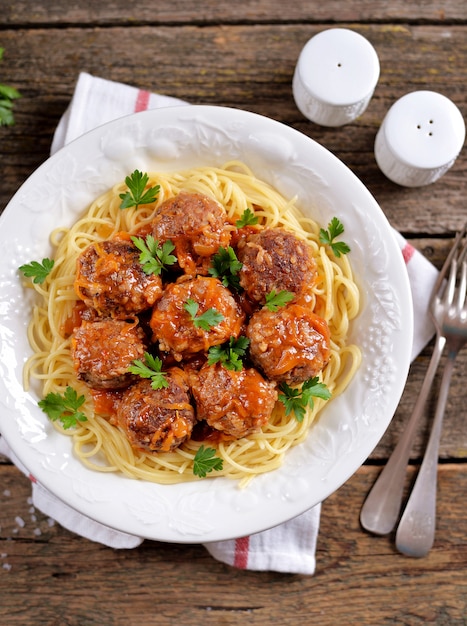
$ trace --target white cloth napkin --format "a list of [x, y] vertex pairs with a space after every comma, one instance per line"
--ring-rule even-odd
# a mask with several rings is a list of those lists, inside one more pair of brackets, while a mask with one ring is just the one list
[[[294, 519], [272, 529], [239, 539], [205, 544], [206, 548], [215, 559], [240, 569], [264, 570], [303, 574], [313, 574], [316, 566], [315, 556], [321, 505], [318, 505]], [[59, 123], [54, 136], [51, 149], [52, 154], [67, 143], [88, 131], [106, 122], [131, 113], [167, 106], [180, 106], [188, 104], [177, 99], [149, 92], [81, 72], [70, 104]], [[4, 439], [0, 437], [0, 453], [10, 458], [31, 480], [34, 506], [69, 530], [89, 539], [113, 548], [135, 548], [143, 539], [107, 527], [84, 516], [60, 501], [37, 482], [21, 464], [9, 448]], [[428, 300], [437, 275], [436, 269], [398, 233], [394, 231], [406, 263], [413, 294], [415, 326], [412, 358], [416, 357], [433, 335], [434, 329], [427, 315]]]

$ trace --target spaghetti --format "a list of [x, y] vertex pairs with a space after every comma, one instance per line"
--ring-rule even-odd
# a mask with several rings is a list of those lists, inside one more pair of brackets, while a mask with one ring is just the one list
[[[307, 243], [317, 264], [319, 278], [311, 291], [311, 306], [316, 313], [327, 321], [330, 334], [330, 357], [320, 376], [334, 398], [346, 388], [360, 364], [360, 349], [348, 341], [351, 320], [359, 313], [359, 293], [348, 258], [344, 255], [337, 257], [319, 241], [320, 226], [313, 220], [302, 215], [293, 200], [287, 200], [268, 184], [260, 180], [243, 163], [231, 162], [220, 168], [204, 167], [181, 172], [149, 174], [149, 184], [161, 186], [156, 202], [133, 209], [120, 209], [120, 195], [127, 190], [123, 181], [95, 200], [81, 218], [69, 228], [58, 228], [51, 233], [51, 242], [55, 250], [53, 270], [43, 284], [33, 284], [39, 299], [33, 310], [27, 334], [33, 353], [24, 367], [24, 384], [27, 389], [34, 380], [40, 384], [43, 397], [52, 392], [61, 393], [70, 385], [87, 399], [82, 408], [88, 420], [78, 423], [75, 429], [66, 430], [56, 421], [53, 425], [62, 433], [72, 437], [75, 455], [89, 468], [102, 472], [120, 472], [129, 477], [165, 484], [171, 484], [196, 479], [193, 473], [193, 460], [201, 442], [190, 439], [173, 451], [153, 454], [134, 449], [121, 429], [96, 412], [93, 397], [87, 385], [77, 379], [72, 359], [70, 338], [64, 329], [73, 315], [77, 300], [74, 286], [77, 257], [91, 244], [105, 240], [120, 232], [136, 232], [152, 221], [156, 209], [166, 200], [182, 192], [199, 193], [213, 198], [225, 208], [229, 220], [233, 223], [248, 209], [258, 217], [260, 225], [269, 228], [283, 228]], [[305, 439], [311, 425], [326, 402], [317, 398], [300, 423], [291, 415], [286, 415], [282, 404], [277, 402], [270, 419], [261, 431], [234, 441], [221, 441], [216, 444], [216, 453], [223, 461], [223, 469], [214, 474], [238, 480], [243, 486], [255, 475], [279, 468], [287, 451]]]

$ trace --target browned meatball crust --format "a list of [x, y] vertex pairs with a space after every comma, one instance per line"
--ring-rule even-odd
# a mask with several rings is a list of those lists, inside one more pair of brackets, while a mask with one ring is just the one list
[[79, 298], [83, 300], [89, 307], [96, 309], [101, 316], [121, 318], [137, 314], [151, 307], [162, 294], [162, 283], [160, 277], [154, 274], [146, 275], [139, 260], [140, 252], [128, 238], [118, 238], [89, 245], [80, 255], [77, 261], [77, 269], [75, 283], [75, 290]]
[[259, 431], [269, 420], [277, 398], [277, 393], [274, 383], [265, 380], [255, 368], [245, 368], [240, 371], [227, 370], [220, 363], [212, 366], [206, 365], [196, 374], [192, 375], [192, 391], [196, 405], [198, 420], [205, 420], [210, 427], [223, 433], [233, 439], [238, 439]]
[[317, 267], [309, 246], [294, 235], [279, 228], [267, 228], [238, 241], [237, 257], [243, 265], [239, 273], [241, 286], [245, 291], [250, 299], [258, 303], [264, 304], [266, 295], [274, 290], [278, 292], [284, 290], [289, 291], [297, 295], [304, 293], [316, 281]]
[[71, 340], [73, 362], [78, 379], [85, 382], [94, 389], [120, 389], [126, 387], [134, 381], [134, 376], [127, 370], [135, 359], [140, 359], [144, 355], [146, 339], [143, 330], [134, 322], [130, 323], [121, 320], [109, 319], [98, 321], [83, 321], [80, 327], [74, 330]]
[[297, 384], [317, 375], [328, 362], [330, 351], [330, 337], [328, 325], [325, 320], [318, 316], [306, 307], [295, 303], [291, 303], [273, 312], [265, 307], [256, 312], [251, 318], [248, 325], [246, 334], [250, 341], [250, 356], [253, 362], [269, 379], [290, 384]]
[[[217, 278], [205, 277], [200, 276], [183, 282], [168, 284], [162, 296], [154, 308], [150, 322], [150, 326], [153, 332], [153, 340], [159, 342], [159, 348], [165, 352], [171, 352], [177, 361], [206, 350], [211, 346], [221, 344], [231, 337], [238, 337], [241, 331], [244, 320], [244, 314], [229, 291]], [[185, 306], [188, 300], [194, 300], [198, 305], [197, 318], [210, 309], [214, 309], [223, 316], [223, 320], [207, 329], [196, 326]]]
[[178, 447], [190, 436], [196, 420], [194, 409], [190, 402], [189, 388], [186, 375], [180, 368], [172, 368], [164, 373], [169, 386], [158, 389], [152, 389], [150, 380], [144, 379], [130, 387], [124, 394], [117, 411], [117, 422], [125, 433], [131, 445], [134, 449], [151, 453], [171, 451]]
[[210, 257], [219, 251], [219, 247], [228, 247], [231, 236], [231, 227], [228, 223], [225, 209], [214, 200], [204, 195], [196, 193], [181, 192], [176, 196], [165, 201], [158, 208], [152, 224], [152, 233], [155, 239], [162, 243], [170, 239], [174, 245], [179, 266], [188, 275], [202, 274], [206, 275], [210, 264]]

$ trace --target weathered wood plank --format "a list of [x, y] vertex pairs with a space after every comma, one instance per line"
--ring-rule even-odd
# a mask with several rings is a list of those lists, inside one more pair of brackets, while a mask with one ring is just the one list
[[15, 107], [17, 125], [12, 128], [0, 128], [0, 147], [2, 162], [2, 186], [0, 190], [0, 208], [4, 206], [23, 180], [47, 157], [53, 132], [70, 99], [80, 70], [181, 98], [189, 102], [231, 106], [255, 111], [291, 125], [320, 142], [345, 162], [370, 189], [393, 224], [407, 234], [451, 234], [465, 219], [465, 195], [467, 157], [464, 149], [452, 169], [433, 185], [416, 189], [402, 188], [388, 181], [377, 167], [373, 152], [375, 135], [387, 110], [397, 98], [414, 89], [432, 89], [451, 97], [463, 113], [467, 114], [467, 39], [464, 28], [456, 26], [421, 27], [363, 25], [355, 28], [374, 44], [381, 59], [381, 77], [369, 107], [363, 116], [352, 124], [336, 129], [320, 127], [304, 119], [296, 108], [291, 91], [291, 82], [296, 61], [304, 43], [324, 26], [286, 25], [277, 26], [149, 27], [136, 28], [4, 30], [1, 42], [6, 51], [2, 68], [2, 82], [16, 86], [24, 94]]
[[[463, 349], [460, 353], [453, 372], [452, 384], [448, 398], [443, 426], [443, 431], [440, 448], [440, 457], [444, 459], [456, 458], [463, 459], [467, 457], [467, 433], [463, 417], [465, 413], [465, 374], [467, 366], [467, 351]], [[406, 386], [396, 413], [384, 436], [372, 454], [370, 459], [382, 461], [389, 455], [394, 448], [409, 418], [414, 406], [428, 367], [433, 347], [432, 340], [411, 366]], [[415, 460], [420, 459], [427, 443], [431, 426], [435, 411], [445, 357], [443, 357], [423, 414], [415, 441], [411, 457]], [[440, 239], [421, 239], [417, 238], [410, 241], [438, 270], [442, 266], [452, 244], [452, 240]]]
[[[55, 3], [48, 0], [0, 0], [2, 18], [0, 45], [7, 51], [0, 67], [0, 82], [19, 87], [24, 97], [15, 105], [16, 127], [0, 129], [0, 211], [20, 184], [47, 157], [53, 132], [70, 99], [79, 70], [199, 103], [232, 106], [261, 113], [300, 130], [330, 149], [356, 173], [375, 196], [392, 224], [402, 232], [439, 268], [451, 244], [453, 233], [465, 220], [467, 156], [464, 149], [453, 168], [436, 184], [420, 189], [406, 189], [390, 183], [379, 170], [373, 156], [374, 137], [391, 103], [413, 89], [431, 89], [446, 94], [467, 114], [467, 6], [464, 0], [433, 2], [340, 1], [284, 3], [278, 0], [211, 0], [201, 3], [191, 0], [112, 2]], [[393, 537], [374, 537], [361, 530], [358, 519], [364, 498], [398, 439], [420, 389], [432, 349], [429, 345], [414, 363], [397, 413], [369, 462], [323, 504], [315, 577], [238, 571], [214, 561], [201, 545], [185, 546], [148, 542], [132, 552], [111, 550], [70, 533], [32, 507], [29, 481], [13, 466], [0, 457], [0, 623], [9, 625], [103, 626], [225, 624], [249, 623], [255, 625], [318, 623], [327, 626], [343, 623], [380, 626], [384, 624], [465, 626], [467, 611], [467, 521], [464, 504], [467, 485], [467, 434], [465, 428], [465, 395], [466, 349], [459, 355], [447, 408], [440, 451], [438, 525], [434, 548], [426, 559], [410, 559], [396, 553]], [[302, 46], [316, 32], [335, 25], [353, 28], [368, 38], [375, 47], [381, 61], [381, 76], [368, 110], [359, 120], [343, 128], [327, 129], [308, 122], [295, 107], [291, 89], [293, 70]], [[406, 488], [413, 482], [435, 407], [438, 376], [414, 448]]]
[[419, 2], [398, 0], [389, 3], [383, 0], [368, 2], [357, 0], [351, 3], [337, 0], [288, 3], [286, 10], [281, 0], [242, 0], [232, 3], [227, 0], [206, 0], [200, 3], [193, 0], [160, 1], [156, 5], [150, 0], [137, 0], [130, 4], [124, 0], [119, 0], [109, 3], [84, 0], [79, 3], [52, 3], [47, 0], [14, 0], [10, 2], [2, 1], [2, 22], [7, 25], [93, 24], [120, 25], [178, 23], [237, 23], [254, 22], [258, 23], [291, 21], [310, 22], [378, 21], [443, 22], [467, 20], [467, 10], [462, 0], [450, 0], [441, 4], [431, 1]]
[[363, 496], [376, 478], [377, 468], [365, 467], [324, 503], [318, 543], [316, 574], [312, 577], [235, 570], [213, 560], [202, 546], [184, 546], [147, 542], [133, 551], [119, 551], [106, 548], [76, 536], [56, 524], [51, 525], [42, 513], [31, 510], [29, 482], [12, 466], [0, 466], [0, 559], [0, 622], [9, 625], [119, 625], [237, 624], [246, 619], [248, 623], [260, 626], [289, 623], [313, 623], [316, 619], [324, 626], [340, 623], [380, 625], [384, 623], [464, 625], [467, 606], [467, 525], [463, 505], [467, 484], [467, 465], [443, 465], [439, 471], [439, 503], [436, 542], [428, 558], [411, 559], [398, 554], [393, 545], [393, 537], [374, 537], [361, 530], [358, 519]]

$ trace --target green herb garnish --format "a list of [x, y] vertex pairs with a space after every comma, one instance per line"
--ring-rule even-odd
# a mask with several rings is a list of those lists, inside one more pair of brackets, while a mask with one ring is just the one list
[[32, 261], [31, 263], [20, 266], [19, 269], [26, 277], [32, 277], [35, 284], [42, 284], [51, 271], [54, 265], [54, 260], [44, 258], [40, 264], [38, 261]]
[[249, 225], [256, 225], [258, 222], [258, 217], [248, 207], [243, 213], [240, 219], [237, 220], [235, 225], [239, 228]]
[[[13, 100], [20, 98], [21, 96], [20, 92], [15, 88], [0, 83], [0, 125], [11, 126], [15, 124], [14, 116], [12, 111], [13, 107]], [[0, 47], [0, 62], [3, 58], [4, 48]]]
[[337, 257], [350, 252], [350, 247], [344, 242], [337, 242], [333, 240], [344, 232], [344, 226], [336, 216], [328, 223], [328, 230], [320, 228], [319, 239], [322, 244], [329, 245], [333, 251], [334, 255]]
[[294, 299], [295, 295], [293, 293], [286, 290], [282, 290], [277, 292], [273, 290], [268, 294], [266, 294], [265, 299], [266, 300], [265, 305], [269, 310], [273, 312], [277, 311], [279, 307], [283, 307], [289, 302]]
[[77, 393], [72, 387], [68, 386], [64, 394], [50, 392], [44, 399], [38, 402], [39, 407], [46, 413], [51, 421], [60, 420], [64, 429], [68, 429], [77, 426], [77, 422], [87, 421], [86, 415], [82, 412], [78, 410], [86, 400], [84, 394], [78, 397]]
[[244, 356], [250, 342], [248, 338], [244, 336], [241, 336], [236, 339], [232, 336], [229, 341], [221, 345], [211, 346], [208, 351], [208, 365], [212, 365], [219, 362], [228, 370], [241, 371], [243, 367], [242, 357]]
[[194, 458], [193, 470], [193, 474], [199, 477], [204, 478], [207, 474], [214, 470], [218, 471], [223, 469], [223, 460], [215, 456], [216, 450], [212, 448], [206, 448], [202, 444], [199, 449], [198, 449]]
[[160, 275], [163, 270], [167, 269], [167, 266], [173, 265], [177, 260], [176, 256], [171, 254], [175, 247], [169, 239], [160, 246], [159, 242], [151, 235], [147, 235], [145, 240], [140, 237], [136, 237], [132, 236], [131, 239], [134, 244], [141, 252], [139, 259], [143, 269], [146, 274], [153, 274]]
[[298, 422], [302, 422], [304, 418], [307, 407], [314, 408], [314, 397], [320, 398], [326, 400], [331, 399], [331, 394], [326, 385], [320, 382], [318, 377], [312, 377], [304, 382], [300, 388], [293, 388], [284, 382], [280, 383], [279, 388], [281, 392], [277, 398], [284, 404], [286, 416], [293, 412]]
[[238, 273], [241, 269], [243, 265], [238, 259], [233, 248], [229, 246], [228, 248], [220, 247], [218, 253], [214, 254], [212, 260], [212, 265], [208, 270], [210, 275], [220, 279], [224, 287], [233, 288], [238, 291], [240, 288]]
[[144, 354], [144, 361], [138, 359], [134, 360], [132, 365], [129, 366], [128, 371], [145, 379], [151, 379], [151, 387], [154, 389], [158, 389], [170, 386], [165, 375], [162, 371], [162, 362], [160, 358], [153, 356], [146, 351]]
[[206, 331], [209, 331], [211, 327], [215, 326], [221, 322], [224, 318], [224, 316], [214, 308], [210, 308], [200, 315], [197, 315], [199, 307], [198, 303], [192, 299], [188, 299], [184, 305], [184, 308], [188, 313], [195, 327], [200, 328]]
[[120, 207], [122, 209], [133, 207], [137, 208], [140, 205], [150, 204], [155, 201], [160, 190], [160, 185], [157, 185], [146, 190], [146, 186], [148, 182], [149, 178], [147, 174], [143, 173], [136, 169], [131, 175], [125, 178], [125, 183], [129, 190], [128, 192], [119, 194], [119, 196], [122, 201]]

